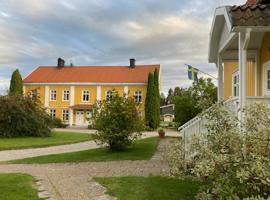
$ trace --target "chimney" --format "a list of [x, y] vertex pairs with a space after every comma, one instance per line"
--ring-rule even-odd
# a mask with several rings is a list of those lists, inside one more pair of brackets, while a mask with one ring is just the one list
[[135, 64], [136, 60], [133, 58], [131, 58], [130, 61], [130, 66], [128, 67], [133, 68], [135, 68], [136, 65]]
[[58, 58], [57, 64], [57, 68], [58, 66], [60, 68], [65, 66], [65, 60], [61, 58]]

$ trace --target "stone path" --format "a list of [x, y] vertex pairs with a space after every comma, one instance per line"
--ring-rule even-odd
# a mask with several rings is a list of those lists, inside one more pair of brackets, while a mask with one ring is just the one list
[[[57, 154], [64, 153], [81, 151], [91, 149], [99, 148], [99, 146], [93, 141], [86, 141], [88, 142], [84, 142], [72, 144], [63, 145], [48, 147], [37, 148], [29, 149], [12, 150], [8, 150], [0, 151], [0, 162], [13, 160], [27, 158], [46, 155]], [[153, 137], [157, 136], [157, 132], [143, 132], [142, 136], [142, 140], [144, 138]], [[173, 137], [178, 137], [180, 136], [179, 132], [175, 131], [167, 131], [165, 135]], [[85, 130], [83, 131], [87, 131], [89, 130]]]
[[37, 183], [40, 197], [47, 197], [51, 200], [104, 200], [113, 200], [114, 198], [105, 194], [106, 189], [94, 181], [92, 177], [103, 176], [101, 177], [112, 176], [143, 176], [167, 174], [169, 169], [167, 163], [162, 154], [168, 145], [169, 139], [165, 139], [160, 141], [155, 155], [149, 161], [122, 161], [100, 162], [95, 162], [72, 164], [46, 164], [42, 165], [38, 164], [32, 165], [15, 165], [11, 164], [7, 165], [0, 165], [0, 173], [10, 173], [17, 172], [31, 174], [38, 180]]

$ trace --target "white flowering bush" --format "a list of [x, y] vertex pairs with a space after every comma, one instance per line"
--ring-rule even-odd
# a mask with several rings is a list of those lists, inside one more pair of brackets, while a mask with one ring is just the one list
[[170, 150], [168, 157], [171, 169], [171, 174], [175, 176], [192, 175], [209, 183], [202, 187], [200, 192], [197, 195], [197, 199], [206, 200], [237, 200], [243, 199], [252, 200], [269, 199], [270, 195], [270, 111], [264, 104], [255, 104], [243, 111], [246, 120], [241, 125], [240, 121], [221, 104], [217, 104], [204, 117], [210, 122], [206, 125], [207, 133], [200, 138], [194, 138], [193, 147], [197, 152], [196, 157], [186, 160], [184, 158], [184, 154], [181, 145], [173, 145]]

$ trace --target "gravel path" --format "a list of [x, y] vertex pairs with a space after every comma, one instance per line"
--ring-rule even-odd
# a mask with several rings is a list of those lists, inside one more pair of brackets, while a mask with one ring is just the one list
[[[13, 160], [27, 158], [46, 155], [57, 154], [64, 153], [81, 151], [91, 149], [99, 148], [99, 146], [93, 141], [86, 141], [88, 142], [83, 142], [79, 143], [62, 145], [57, 146], [47, 147], [28, 149], [12, 150], [8, 150], [0, 151], [0, 162]], [[142, 138], [155, 137], [158, 135], [157, 132], [143, 132], [142, 134]], [[178, 137], [180, 136], [179, 132], [175, 131], [166, 131], [166, 135], [169, 136], [174, 137]], [[82, 129], [84, 130], [77, 130], [80, 131], [90, 131], [86, 129], [86, 130]]]
[[89, 199], [98, 200], [111, 200], [116, 198], [114, 198], [105, 194], [106, 189], [94, 181], [92, 177], [103, 176], [131, 176], [129, 175], [138, 176], [142, 176], [168, 174], [168, 166], [162, 154], [168, 145], [169, 139], [165, 139], [160, 141], [155, 155], [149, 161], [122, 161], [100, 162], [95, 162], [72, 164], [47, 164], [41, 165], [37, 164], [33, 165], [15, 165], [11, 164], [7, 165], [0, 165], [0, 173], [9, 173], [18, 172], [31, 174], [38, 180], [37, 183], [40, 197], [44, 197], [53, 200], [91, 200]]

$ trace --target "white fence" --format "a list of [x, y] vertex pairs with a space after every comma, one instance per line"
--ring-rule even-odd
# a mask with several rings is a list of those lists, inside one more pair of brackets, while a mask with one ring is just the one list
[[[196, 152], [191, 149], [192, 138], [193, 139], [195, 135], [207, 133], [206, 132], [205, 124], [207, 123], [207, 119], [205, 119], [204, 114], [201, 114], [192, 119], [177, 129], [182, 133], [184, 144], [185, 158], [187, 159], [193, 156]], [[239, 111], [239, 98], [237, 97], [233, 97], [224, 102], [224, 106], [231, 111], [236, 115], [238, 115]], [[270, 97], [248, 97], [247, 96], [246, 101], [247, 106], [248, 106], [254, 103], [263, 103], [270, 106]], [[211, 111], [212, 107], [208, 108], [204, 113]]]

